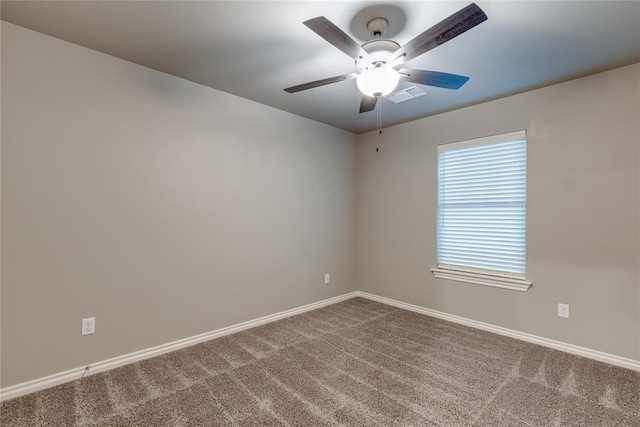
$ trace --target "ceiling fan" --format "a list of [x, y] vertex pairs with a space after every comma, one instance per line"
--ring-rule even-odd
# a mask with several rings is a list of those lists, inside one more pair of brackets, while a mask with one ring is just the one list
[[384, 18], [376, 18], [368, 21], [367, 28], [374, 39], [360, 45], [323, 15], [303, 22], [306, 26], [337, 48], [355, 60], [356, 72], [323, 79], [286, 88], [286, 92], [293, 93], [329, 84], [356, 78], [358, 87], [363, 94], [360, 106], [360, 113], [374, 110], [378, 99], [394, 90], [400, 79], [419, 84], [457, 90], [468, 81], [469, 77], [433, 71], [403, 68], [403, 64], [456, 37], [486, 20], [487, 16], [476, 4], [472, 3], [433, 26], [402, 46], [392, 40], [382, 38], [387, 29], [388, 21]]

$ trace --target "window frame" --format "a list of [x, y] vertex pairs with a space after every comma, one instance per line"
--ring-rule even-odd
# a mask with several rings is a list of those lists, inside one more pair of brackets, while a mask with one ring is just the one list
[[[439, 247], [436, 247], [436, 267], [430, 269], [436, 278], [456, 281], [471, 284], [481, 285], [526, 292], [532, 286], [532, 282], [526, 279], [526, 251], [524, 256], [525, 268], [524, 273], [518, 273], [499, 270], [494, 270], [464, 266], [439, 263], [440, 259]], [[464, 148], [515, 141], [524, 139], [526, 152], [527, 138], [526, 129], [513, 132], [438, 145], [437, 166], [437, 171], [440, 175], [440, 153]], [[438, 235], [440, 224], [436, 222], [436, 234]], [[526, 217], [525, 220], [525, 234], [524, 243], [526, 249]], [[440, 188], [436, 188], [437, 197], [440, 197]], [[525, 215], [526, 211], [526, 186], [525, 188]], [[436, 210], [441, 209], [437, 200]], [[525, 165], [525, 180], [528, 173]], [[440, 218], [439, 212], [436, 218]]]

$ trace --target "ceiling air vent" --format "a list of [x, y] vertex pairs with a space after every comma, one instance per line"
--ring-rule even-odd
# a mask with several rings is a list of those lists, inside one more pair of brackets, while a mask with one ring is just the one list
[[410, 100], [419, 97], [426, 95], [426, 92], [415, 86], [412, 86], [397, 92], [391, 94], [386, 97], [387, 99], [396, 104]]

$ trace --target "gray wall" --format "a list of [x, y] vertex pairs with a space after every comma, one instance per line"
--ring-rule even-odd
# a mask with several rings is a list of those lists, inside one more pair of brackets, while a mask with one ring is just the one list
[[[1, 187], [2, 191], [1, 388], [360, 289], [406, 302], [638, 360], [640, 356], [640, 297], [639, 264], [640, 64], [386, 129], [381, 137], [374, 133], [357, 136], [8, 24], [2, 22], [2, 131]], [[527, 294], [434, 279], [428, 269], [435, 265], [435, 216], [436, 144], [517, 130], [529, 130], [528, 209], [528, 275], [535, 285]], [[97, 316], [97, 334], [80, 337], [80, 318]], [[560, 319], [555, 316], [557, 302], [571, 303], [571, 320]], [[323, 274], [331, 272], [332, 284], [323, 286]]]
[[[2, 22], [2, 211], [1, 366], [3, 387], [260, 317], [355, 290], [356, 150], [352, 134]], [[81, 318], [96, 315], [96, 335], [80, 337]], [[324, 285], [324, 273], [331, 273], [331, 285]]]
[[[638, 360], [640, 356], [639, 227], [640, 63], [631, 66], [385, 129], [382, 136], [372, 133], [359, 136], [358, 156], [358, 286], [360, 290], [452, 314]], [[435, 279], [428, 269], [436, 265], [436, 145], [521, 129], [528, 130], [528, 214], [527, 275], [534, 287], [525, 293]], [[567, 320], [556, 317], [557, 302], [570, 303], [571, 318]]]

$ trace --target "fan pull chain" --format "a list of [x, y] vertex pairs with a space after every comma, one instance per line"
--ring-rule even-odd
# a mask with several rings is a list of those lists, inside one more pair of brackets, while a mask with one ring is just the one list
[[382, 104], [381, 99], [382, 98], [378, 97], [378, 101], [376, 107], [377, 107], [376, 114], [376, 128], [378, 135], [378, 142], [376, 150], [378, 153], [381, 140], [382, 130]]

